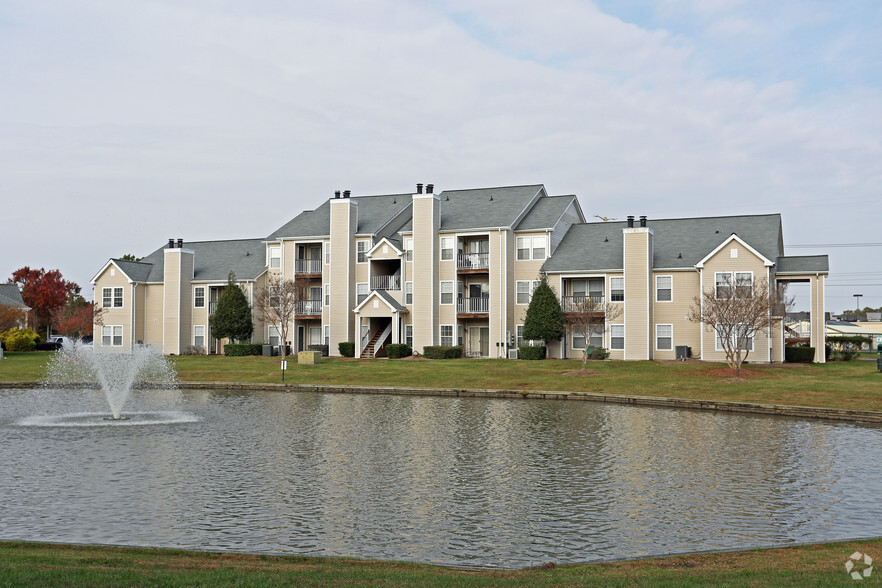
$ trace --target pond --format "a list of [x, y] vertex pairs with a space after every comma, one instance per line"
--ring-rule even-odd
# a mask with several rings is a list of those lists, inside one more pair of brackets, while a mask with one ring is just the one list
[[882, 535], [882, 475], [873, 465], [882, 448], [882, 429], [871, 426], [759, 416], [597, 404], [588, 402], [269, 392], [135, 391], [125, 408], [132, 420], [96, 425], [81, 413], [107, 412], [102, 394], [90, 390], [0, 390], [0, 497], [0, 539], [10, 539], [405, 560], [430, 563], [512, 568], [551, 562], [571, 563], [654, 554], [763, 546]]

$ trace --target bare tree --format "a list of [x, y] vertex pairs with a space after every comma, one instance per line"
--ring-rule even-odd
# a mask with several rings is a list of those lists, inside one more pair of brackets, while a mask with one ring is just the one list
[[773, 319], [782, 319], [793, 303], [793, 299], [787, 296], [785, 284], [770, 288], [768, 279], [762, 278], [753, 283], [748, 276], [731, 284], [723, 284], [704, 291], [701, 295], [694, 298], [689, 314], [689, 319], [711, 328], [714, 332], [718, 343], [725, 353], [726, 360], [735, 377], [740, 377], [740, 365], [748, 358], [755, 336], [760, 333], [770, 334]]
[[295, 318], [297, 308], [309, 297], [309, 280], [302, 278], [294, 280], [282, 280], [278, 275], [271, 275], [267, 278], [266, 285], [256, 290], [253, 301], [253, 308], [255, 313], [265, 324], [273, 326], [277, 329], [281, 340], [280, 351], [283, 361], [286, 356], [286, 343]]
[[565, 299], [564, 310], [567, 325], [573, 333], [584, 337], [585, 343], [583, 354], [582, 371], [586, 369], [588, 354], [588, 343], [592, 332], [606, 333], [608, 323], [622, 316], [622, 305], [605, 302], [602, 296], [583, 295], [570, 297]]

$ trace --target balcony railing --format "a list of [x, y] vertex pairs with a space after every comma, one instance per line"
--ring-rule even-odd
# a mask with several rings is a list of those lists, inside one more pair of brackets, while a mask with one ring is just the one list
[[322, 274], [322, 259], [295, 259], [295, 274]]
[[457, 270], [489, 269], [489, 253], [471, 253], [459, 252], [457, 260]]
[[470, 298], [457, 298], [457, 312], [464, 314], [474, 314], [489, 313], [489, 297], [472, 297]]
[[208, 306], [208, 312], [209, 316], [212, 316], [216, 314], [217, 304], [219, 304], [215, 301], [209, 301]]
[[396, 274], [397, 275], [379, 275], [371, 276], [370, 281], [370, 286], [371, 290], [401, 290], [401, 286], [400, 275]]
[[605, 297], [601, 294], [592, 294], [588, 295], [566, 296], [562, 298], [561, 303], [562, 309], [565, 313], [584, 312], [591, 312], [604, 313], [604, 308], [603, 303]]
[[295, 309], [295, 315], [321, 315], [322, 311], [322, 300], [308, 300], [296, 304]]

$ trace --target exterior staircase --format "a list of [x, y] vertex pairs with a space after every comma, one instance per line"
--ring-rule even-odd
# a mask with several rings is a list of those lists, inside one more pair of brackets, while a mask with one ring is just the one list
[[371, 359], [375, 357], [375, 348], [379, 340], [386, 334], [386, 330], [378, 330], [371, 339], [365, 346], [360, 356], [362, 358]]

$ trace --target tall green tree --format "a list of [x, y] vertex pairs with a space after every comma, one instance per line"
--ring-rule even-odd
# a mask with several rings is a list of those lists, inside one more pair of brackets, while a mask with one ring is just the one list
[[541, 340], [547, 343], [558, 340], [566, 334], [566, 320], [558, 298], [554, 291], [548, 283], [547, 277], [543, 275], [533, 294], [525, 316], [523, 334], [524, 339], [533, 340]]
[[235, 281], [235, 274], [231, 271], [228, 276], [228, 283], [218, 300], [213, 322], [212, 333], [215, 338], [228, 338], [237, 342], [249, 339], [253, 331], [253, 325], [251, 308], [243, 291]]

